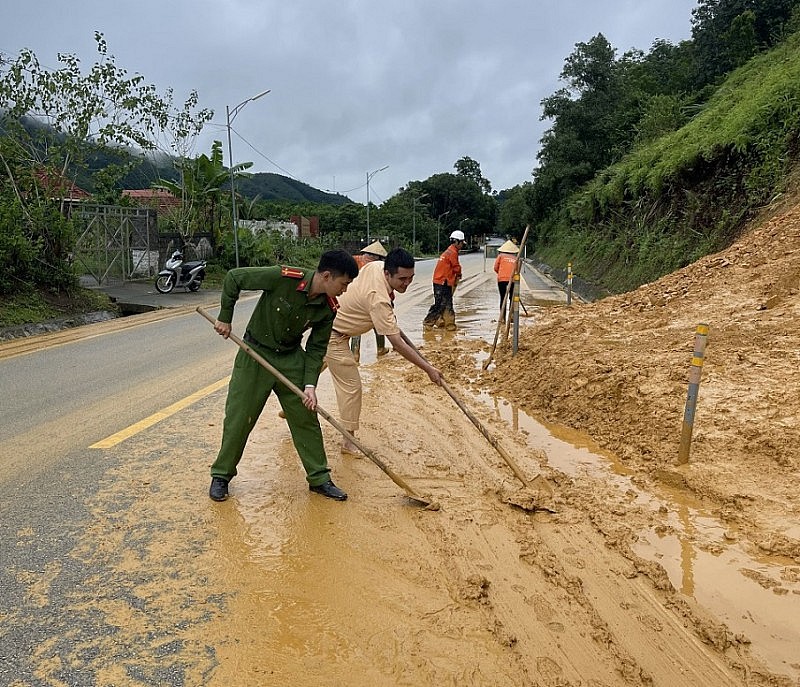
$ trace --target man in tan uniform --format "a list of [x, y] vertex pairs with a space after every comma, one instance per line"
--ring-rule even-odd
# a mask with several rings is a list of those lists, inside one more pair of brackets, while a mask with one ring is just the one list
[[[375, 241], [362, 249], [358, 254], [353, 256], [360, 270], [362, 267], [370, 262], [383, 260], [387, 256], [387, 252], [379, 241]], [[351, 338], [350, 347], [356, 361], [358, 363], [360, 359], [360, 352], [361, 336], [355, 336]], [[385, 337], [376, 332], [375, 336], [378, 357], [384, 355], [389, 352], [385, 344]]]
[[[407, 341], [397, 322], [393, 307], [395, 292], [404, 293], [414, 278], [414, 257], [404, 249], [398, 248], [389, 252], [384, 261], [370, 262], [362, 267], [358, 277], [339, 299], [339, 308], [335, 317], [325, 359], [333, 379], [342, 426], [353, 434], [358, 430], [362, 401], [362, 386], [358, 365], [349, 347], [350, 338], [367, 332], [372, 329], [386, 337], [398, 353], [427, 373], [432, 382], [440, 385], [443, 379], [442, 373], [421, 356]], [[341, 452], [357, 454], [359, 449], [350, 442], [344, 439]]]

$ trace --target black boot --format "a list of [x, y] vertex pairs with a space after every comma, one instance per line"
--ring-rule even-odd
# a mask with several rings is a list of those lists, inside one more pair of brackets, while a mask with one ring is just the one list
[[211, 499], [218, 502], [225, 501], [228, 497], [228, 481], [221, 477], [214, 476], [212, 479], [209, 491], [209, 495]]
[[309, 490], [329, 498], [339, 501], [343, 501], [348, 498], [346, 493], [340, 489], [330, 480], [320, 485], [309, 485]]

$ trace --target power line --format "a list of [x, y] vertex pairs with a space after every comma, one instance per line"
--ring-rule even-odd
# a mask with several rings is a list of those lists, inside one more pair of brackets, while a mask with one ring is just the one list
[[[283, 172], [291, 178], [302, 183], [305, 183], [312, 187], [312, 185], [298, 178], [293, 174], [282, 167], [262, 152], [246, 139], [237, 131], [233, 128], [231, 128], [238, 138], [246, 144], [257, 154], [266, 160], [275, 167]], [[353, 188], [343, 191], [336, 192], [341, 195], [345, 195], [347, 194], [365, 187], [367, 183], [365, 183]], [[379, 198], [380, 202], [383, 204], [384, 200]]]

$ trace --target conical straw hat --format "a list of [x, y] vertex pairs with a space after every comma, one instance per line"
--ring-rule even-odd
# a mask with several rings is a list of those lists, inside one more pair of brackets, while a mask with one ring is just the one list
[[519, 248], [511, 240], [507, 240], [506, 242], [499, 247], [498, 252], [511, 253], [515, 254], [519, 252]]
[[387, 257], [387, 252], [379, 241], [375, 241], [367, 246], [360, 251], [363, 253], [367, 253], [378, 256], [383, 257]]

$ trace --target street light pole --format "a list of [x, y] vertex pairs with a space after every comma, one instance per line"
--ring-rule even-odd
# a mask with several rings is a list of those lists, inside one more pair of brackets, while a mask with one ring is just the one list
[[438, 216], [437, 221], [437, 252], [441, 252], [440, 245], [440, 238], [441, 222], [441, 218], [449, 214], [452, 210], [448, 210]]
[[463, 232], [462, 227], [463, 223], [469, 219], [469, 217], [467, 216], [462, 219], [459, 222], [458, 228]]
[[388, 168], [388, 165], [383, 167], [372, 172], [368, 172], [366, 175], [367, 211], [366, 209], [366, 238], [367, 246], [370, 242], [370, 207], [369, 184], [372, 177], [378, 173]]
[[416, 202], [429, 195], [426, 193], [424, 193], [419, 196], [413, 196], [412, 199], [412, 256], [415, 252], [416, 242]]
[[241, 110], [247, 103], [257, 100], [270, 92], [269, 89], [258, 94], [243, 101], [231, 109], [226, 104], [226, 113], [227, 133], [229, 153], [229, 163], [232, 209], [232, 220], [234, 236], [235, 258], [235, 267], [239, 267], [238, 225], [236, 205], [234, 174], [234, 168], [232, 156], [231, 129], [232, 122]]

